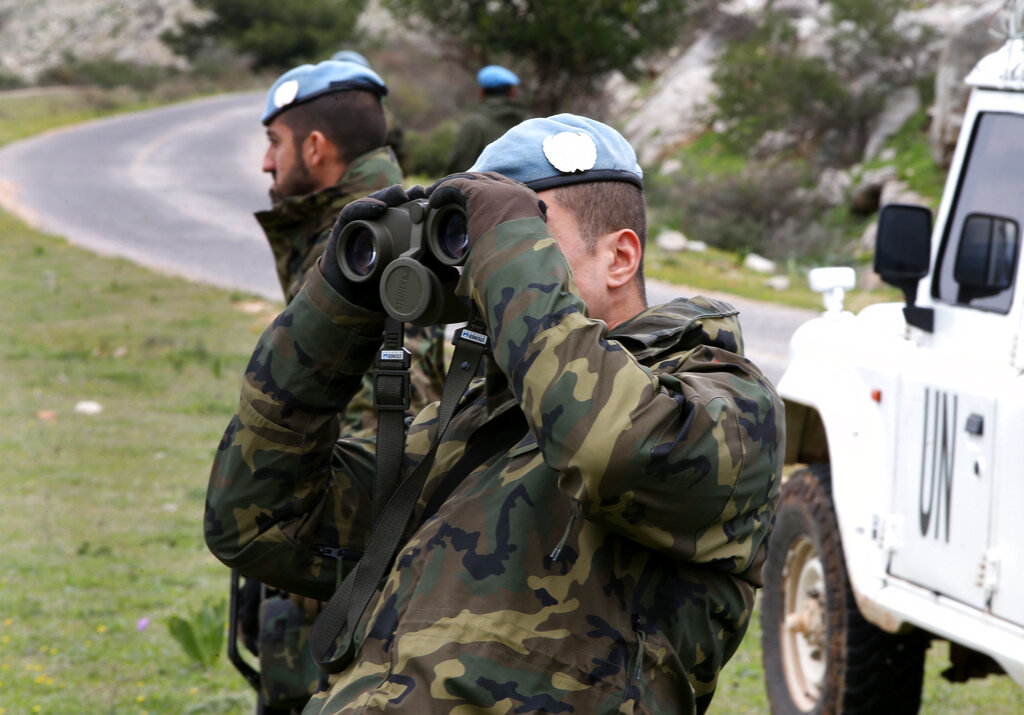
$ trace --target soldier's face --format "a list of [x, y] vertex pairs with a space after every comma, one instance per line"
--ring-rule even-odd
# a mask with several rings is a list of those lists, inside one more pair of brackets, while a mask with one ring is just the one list
[[601, 252], [590, 249], [580, 232], [576, 218], [569, 210], [561, 206], [554, 199], [552, 190], [538, 192], [538, 196], [547, 204], [547, 224], [557, 241], [571, 268], [578, 293], [588, 308], [589, 317], [606, 320], [609, 297], [607, 286], [607, 265], [602, 259]]
[[297, 145], [292, 131], [279, 114], [267, 127], [268, 147], [263, 160], [262, 170], [270, 174], [274, 180], [269, 193], [272, 200], [311, 193], [316, 190], [316, 184], [302, 156], [302, 141]]

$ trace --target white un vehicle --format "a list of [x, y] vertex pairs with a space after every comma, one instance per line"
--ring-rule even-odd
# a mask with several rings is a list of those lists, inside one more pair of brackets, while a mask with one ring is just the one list
[[[842, 289], [852, 287], [852, 269], [822, 269], [811, 276], [832, 307], [800, 328], [792, 338], [789, 367], [777, 386], [786, 403], [786, 464], [800, 466], [786, 481], [766, 564], [762, 607], [765, 677], [773, 713], [916, 713], [920, 706], [924, 653], [931, 638], [951, 642], [951, 667], [943, 675], [954, 681], [1003, 672], [1024, 686], [1024, 278], [1021, 267], [1024, 220], [1024, 40], [1019, 32], [1003, 49], [983, 59], [966, 78], [973, 90], [934, 227], [929, 209], [902, 204], [882, 208], [874, 268], [885, 281], [903, 290], [906, 304], [877, 304], [855, 315], [841, 309]], [[1014, 14], [1019, 30], [1024, 0], [1017, 0]]]

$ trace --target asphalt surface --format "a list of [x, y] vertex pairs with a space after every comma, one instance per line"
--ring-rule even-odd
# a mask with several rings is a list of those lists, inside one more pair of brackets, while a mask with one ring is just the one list
[[[0, 204], [36, 227], [102, 254], [121, 256], [163, 272], [280, 301], [281, 296], [269, 248], [251, 212], [267, 207], [269, 178], [259, 171], [266, 140], [259, 119], [263, 104], [262, 92], [221, 96], [90, 123], [41, 135], [0, 149]], [[721, 295], [739, 308], [748, 354], [772, 380], [778, 380], [784, 370], [790, 334], [815, 313]], [[651, 305], [694, 293], [689, 288], [648, 281], [648, 298]]]
[[223, 96], [90, 123], [41, 135], [0, 149], [0, 202], [36, 227], [103, 254], [122, 256], [163, 272], [271, 298], [281, 298], [271, 253], [251, 212], [267, 207], [269, 182], [260, 170], [265, 135], [259, 120], [264, 96], [250, 93]]

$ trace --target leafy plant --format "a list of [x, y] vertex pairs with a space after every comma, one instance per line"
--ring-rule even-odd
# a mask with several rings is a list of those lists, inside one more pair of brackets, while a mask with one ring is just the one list
[[179, 644], [190, 659], [205, 668], [214, 664], [220, 656], [225, 642], [225, 627], [227, 607], [226, 601], [222, 599], [219, 603], [214, 604], [208, 601], [203, 604], [201, 608], [192, 612], [187, 619], [176, 615], [168, 618], [167, 623], [169, 633]]

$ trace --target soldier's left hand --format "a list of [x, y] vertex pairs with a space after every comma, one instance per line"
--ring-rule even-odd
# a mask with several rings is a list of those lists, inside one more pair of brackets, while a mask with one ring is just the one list
[[521, 183], [494, 172], [474, 173], [466, 172], [445, 177], [426, 189], [430, 207], [435, 208], [450, 204], [460, 205], [467, 214], [469, 240], [471, 244], [497, 225], [509, 221], [524, 218], [535, 218], [546, 219], [546, 206], [536, 193]]
[[398, 184], [379, 190], [361, 199], [352, 202], [343, 208], [331, 231], [320, 266], [320, 270], [327, 281], [336, 291], [354, 303], [368, 309], [378, 311], [383, 311], [376, 284], [370, 289], [365, 285], [355, 286], [342, 272], [338, 262], [337, 246], [339, 237], [347, 224], [356, 220], [365, 220], [370, 221], [380, 218], [389, 208], [398, 206], [416, 199], [427, 198], [423, 188], [417, 185], [407, 191]]

